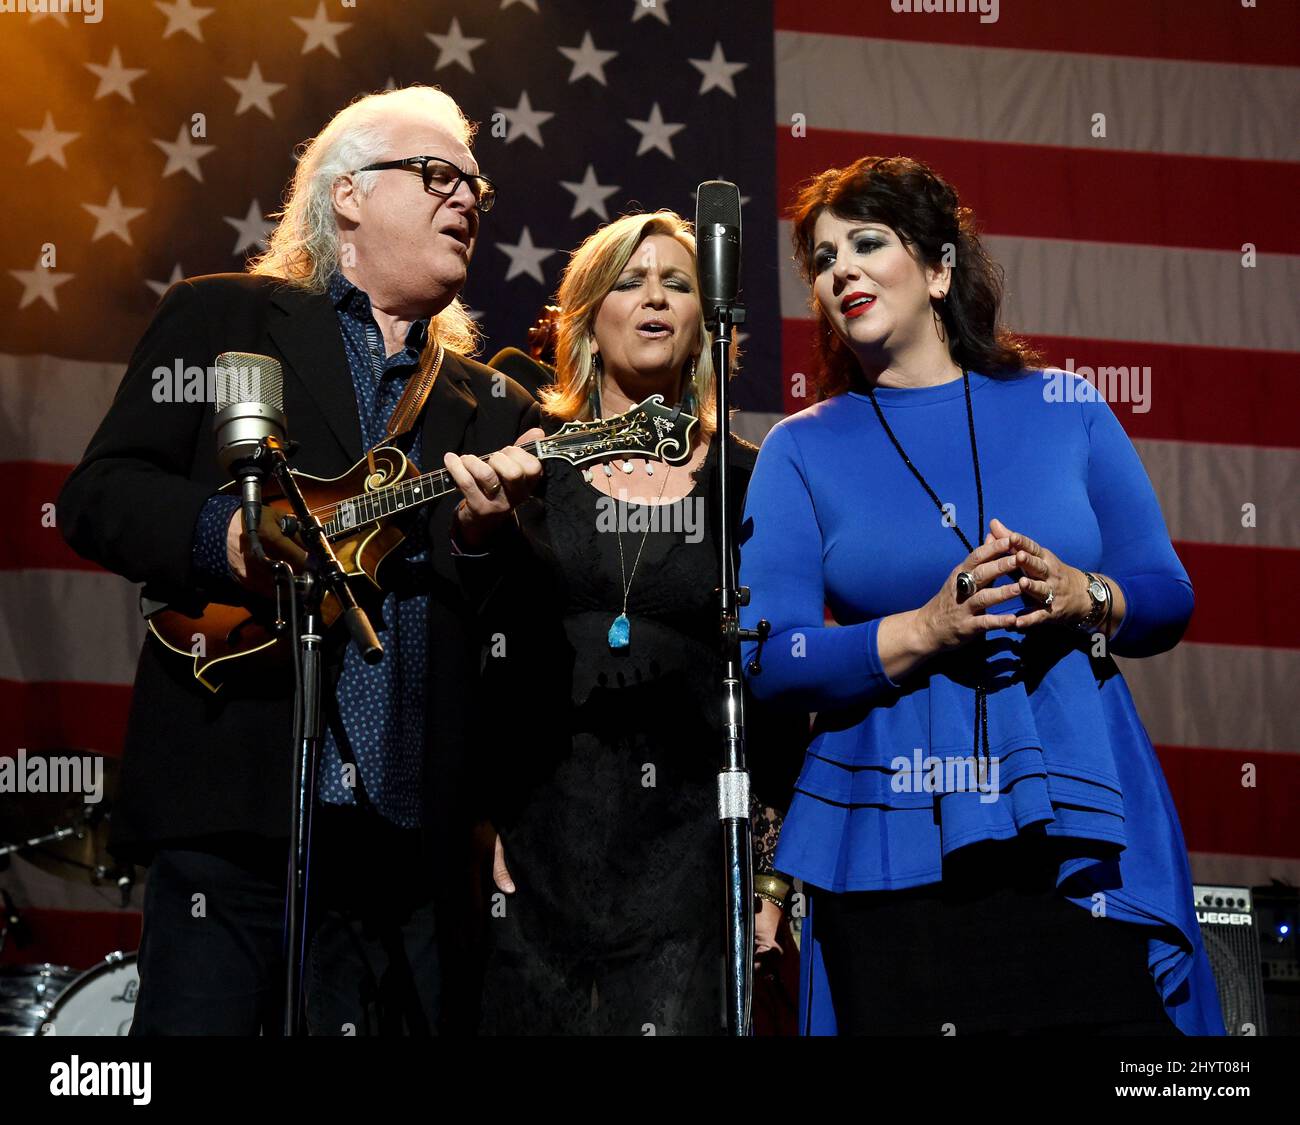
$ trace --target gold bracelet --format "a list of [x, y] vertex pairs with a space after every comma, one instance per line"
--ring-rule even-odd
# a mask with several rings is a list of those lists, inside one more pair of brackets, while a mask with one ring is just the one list
[[775, 874], [761, 874], [754, 877], [755, 892], [758, 896], [766, 899], [783, 908], [791, 889], [791, 883]]

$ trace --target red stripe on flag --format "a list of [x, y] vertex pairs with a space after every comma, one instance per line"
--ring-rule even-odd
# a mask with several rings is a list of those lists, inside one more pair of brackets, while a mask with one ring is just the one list
[[[890, 0], [880, 0], [867, 11], [859, 0], [776, 0], [774, 24], [777, 30], [1001, 48], [1287, 66], [1300, 65], [1300, 38], [1296, 36], [1295, 4], [1266, 2], [1247, 8], [1236, 0], [1089, 0], [1088, 4], [1059, 3], [999, 3], [997, 22], [983, 23], [975, 12], [931, 13], [893, 12]], [[976, 0], [966, 0], [966, 8], [978, 8]], [[921, 8], [921, 0], [913, 0], [911, 7]]]
[[1300, 648], [1300, 606], [1293, 595], [1300, 581], [1300, 551], [1266, 546], [1249, 547], [1177, 541], [1173, 544], [1191, 579], [1195, 593], [1196, 606], [1184, 641], [1280, 648]]
[[[1159, 745], [1156, 749], [1177, 808], [1189, 851], [1300, 858], [1300, 835], [1294, 831], [1294, 797], [1300, 790], [1300, 754]], [[1243, 769], [1253, 765], [1254, 777]]]
[[20, 948], [11, 940], [0, 954], [0, 964], [34, 964], [46, 962], [82, 970], [92, 967], [113, 951], [133, 952], [139, 948], [142, 918], [140, 911], [80, 911], [24, 907], [20, 914], [31, 932], [32, 943]]
[[[1083, 339], [1035, 335], [1031, 338], [1051, 365], [1075, 369], [1109, 367], [1150, 368], [1150, 409], [1140, 413], [1121, 401], [1111, 403], [1130, 438], [1300, 449], [1300, 428], [1294, 421], [1300, 413], [1300, 380], [1297, 376], [1298, 357], [1290, 353], [1124, 341]], [[1231, 408], [1213, 407], [1217, 402]]]
[[[1288, 353], [1030, 335], [1051, 366], [1092, 367], [1150, 368], [1148, 410], [1140, 414], [1131, 408], [1135, 403], [1111, 402], [1130, 438], [1300, 449], [1300, 429], [1294, 422], [1300, 414], [1300, 380], [1296, 376], [1296, 356]], [[787, 413], [806, 408], [816, 399], [793, 397], [792, 374], [811, 371], [812, 320], [784, 319], [782, 337], [784, 406]], [[1231, 389], [1231, 409], [1208, 409], [1207, 404], [1222, 402], [1226, 387]]]
[[73, 466], [43, 462], [17, 461], [0, 464], [0, 471], [19, 499], [16, 518], [11, 521], [11, 548], [0, 557], [0, 570], [42, 569], [67, 570], [100, 570], [95, 564], [81, 558], [66, 544], [56, 524], [50, 524], [51, 513], [57, 522], [57, 510], [46, 511], [44, 505], [54, 505]]
[[906, 155], [930, 164], [960, 191], [963, 203], [973, 208], [982, 230], [1003, 235], [1237, 251], [1247, 242], [1265, 253], [1300, 253], [1300, 225], [1292, 221], [1293, 201], [1300, 196], [1300, 164], [1141, 152], [1086, 149], [811, 129], [804, 138], [792, 136], [788, 125], [777, 125], [778, 206], [784, 211], [794, 199], [796, 185], [829, 167], [842, 167], [865, 155]]
[[0, 745], [7, 754], [20, 747], [32, 750], [73, 748], [90, 750], [110, 756], [121, 756], [132, 693], [130, 686], [77, 682], [21, 682], [0, 678]]

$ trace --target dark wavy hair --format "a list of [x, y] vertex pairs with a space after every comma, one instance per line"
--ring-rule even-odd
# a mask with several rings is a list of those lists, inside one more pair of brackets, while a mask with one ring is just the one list
[[[953, 360], [965, 369], [990, 374], [1013, 372], [1041, 364], [1041, 356], [1025, 341], [998, 323], [1004, 284], [1004, 270], [988, 254], [978, 237], [971, 209], [961, 206], [956, 190], [928, 165], [905, 156], [860, 158], [848, 167], [826, 169], [801, 185], [789, 213], [795, 257], [810, 288], [814, 281], [813, 230], [823, 209], [844, 220], [887, 224], [919, 261], [930, 267], [940, 267], [947, 246], [955, 247], [952, 281], [946, 300], [932, 302], [942, 320]], [[837, 334], [814, 298], [811, 303], [816, 325], [813, 381], [822, 399], [848, 390], [861, 377], [857, 358]]]

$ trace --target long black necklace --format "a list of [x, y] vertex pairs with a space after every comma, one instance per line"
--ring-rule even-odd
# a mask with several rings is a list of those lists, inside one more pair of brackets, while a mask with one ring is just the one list
[[[875, 395], [873, 386], [867, 392], [881, 425], [904, 462], [929, 496], [947, 523], [942, 502], [904, 450], [888, 423]], [[977, 495], [979, 528], [984, 528], [984, 502], [968, 371], [963, 366], [962, 373], [971, 449]], [[981, 676], [975, 687], [976, 703], [973, 753], [978, 757], [982, 749], [985, 759], [989, 757], [988, 745], [987, 695]], [[966, 548], [968, 554], [975, 549], [970, 540], [954, 520], [950, 525]]]

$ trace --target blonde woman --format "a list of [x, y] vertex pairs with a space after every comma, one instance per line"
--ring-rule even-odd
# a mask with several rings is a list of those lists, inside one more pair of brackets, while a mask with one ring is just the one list
[[[497, 829], [496, 902], [489, 925], [482, 1029], [493, 1034], [710, 1034], [719, 1032], [723, 902], [715, 781], [718, 762], [716, 646], [713, 367], [698, 294], [694, 241], [688, 223], [671, 211], [622, 217], [592, 235], [574, 254], [560, 286], [556, 384], [543, 398], [551, 423], [615, 415], [655, 393], [701, 418], [690, 461], [677, 467], [632, 457], [581, 469], [551, 460], [537, 494], [517, 508], [518, 528], [498, 512], [475, 518], [476, 497], [468, 494], [459, 524], [465, 539], [506, 561], [506, 575], [489, 616], [496, 643], [486, 665], [490, 698], [502, 701], [492, 753], [486, 756], [485, 811]], [[776, 931], [784, 889], [769, 865], [779, 819], [773, 811], [756, 809], [761, 901], [758, 950], [779, 952]], [[736, 441], [733, 496], [742, 497], [756, 451]], [[778, 779], [756, 781], [769, 795], [785, 781]]]

